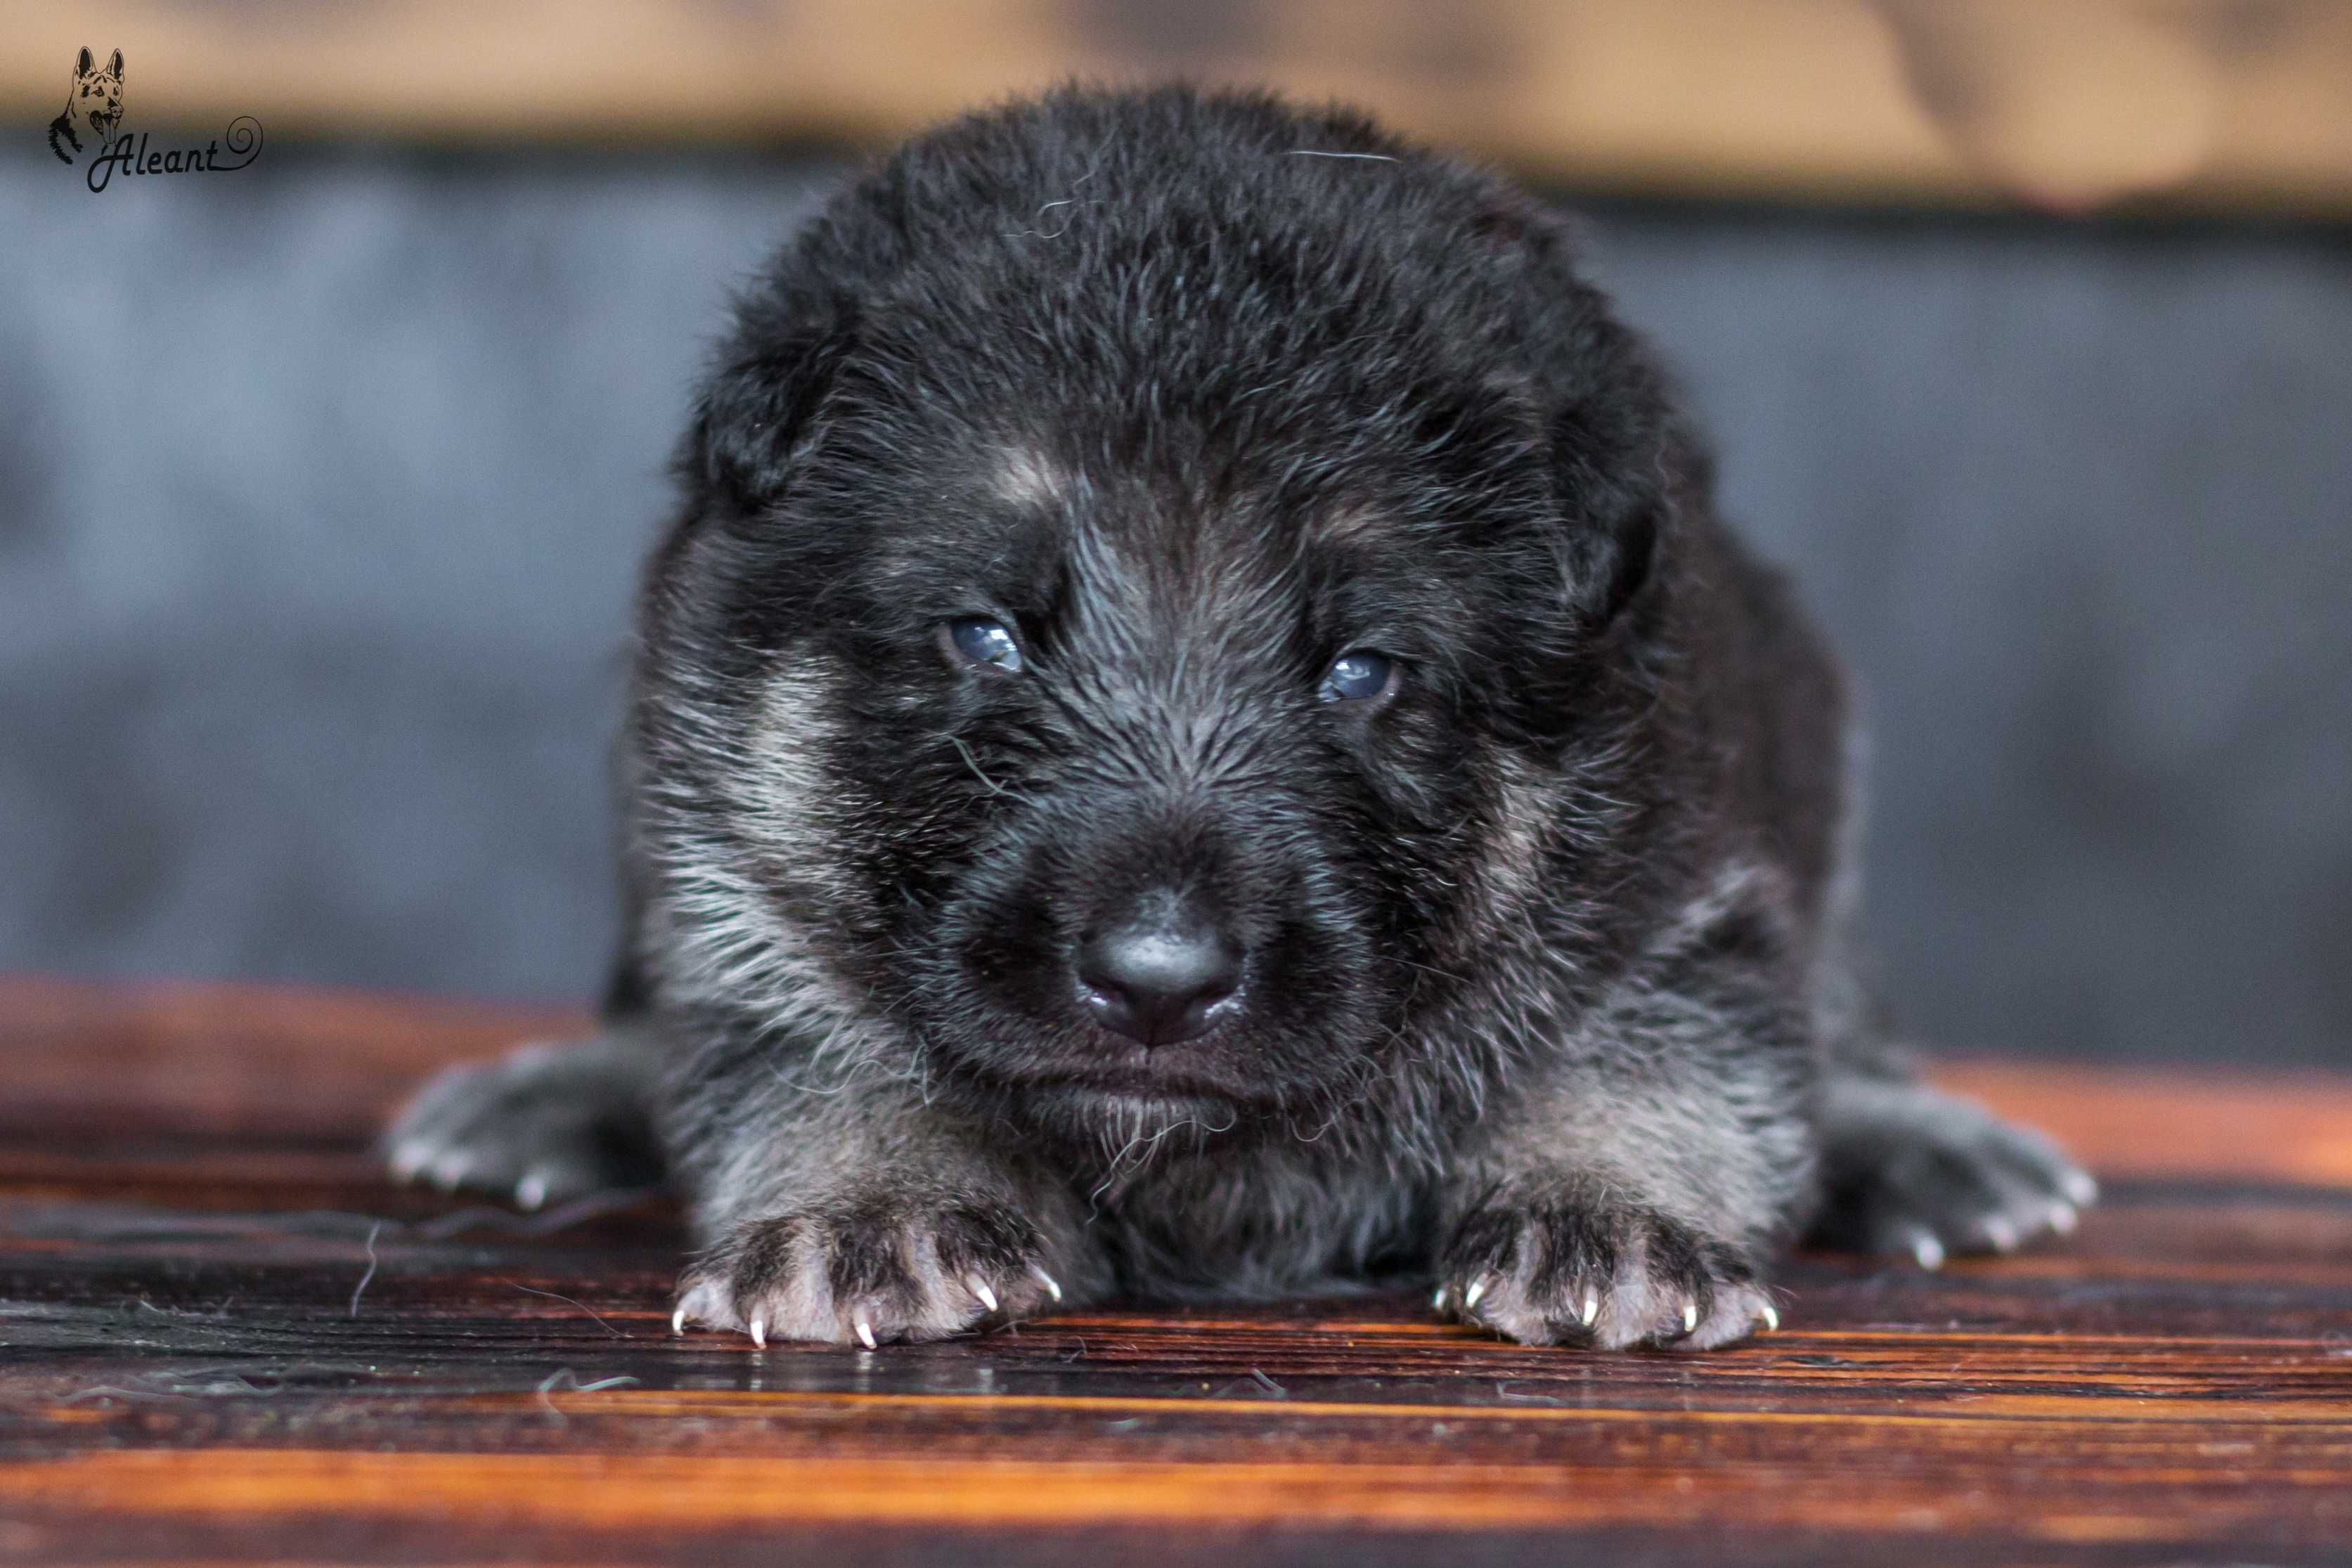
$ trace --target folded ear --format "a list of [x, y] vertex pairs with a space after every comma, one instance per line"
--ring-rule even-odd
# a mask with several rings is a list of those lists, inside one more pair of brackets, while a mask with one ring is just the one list
[[76, 80], [89, 77], [93, 71], [95, 63], [93, 55], [89, 47], [84, 47], [79, 51], [76, 67]]
[[107, 73], [119, 80], [122, 78], [124, 70], [124, 60], [121, 51], [118, 48], [111, 53]]
[[1663, 422], [1652, 418], [1624, 392], [1601, 391], [1557, 410], [1549, 426], [1555, 481], [1573, 524], [1570, 551], [1570, 597], [1580, 612], [1595, 622], [1612, 622], [1630, 605], [1650, 577], [1669, 502]]
[[1604, 298], [1576, 269], [1573, 234], [1561, 215], [1515, 192], [1505, 193], [1485, 229], [1485, 238], [1522, 263], [1524, 326], [1531, 343], [1536, 395], [1542, 409], [1553, 484], [1567, 523], [1569, 593], [1579, 612], [1595, 623], [1613, 620], [1632, 602], [1650, 576], [1662, 528], [1670, 514], [1676, 436], [1670, 389], [1640, 340], [1616, 319]]
[[793, 466], [812, 436], [824, 398], [854, 336], [845, 309], [821, 309], [789, 326], [778, 319], [778, 312], [747, 311], [742, 326], [705, 382], [681, 458], [687, 479], [703, 494], [743, 513], [772, 505], [783, 497]]

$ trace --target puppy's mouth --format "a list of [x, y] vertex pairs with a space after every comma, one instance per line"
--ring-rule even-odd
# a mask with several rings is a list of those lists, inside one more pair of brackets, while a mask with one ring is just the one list
[[1185, 1101], [1238, 1105], [1266, 1101], [1266, 1094], [1213, 1075], [1147, 1066], [1126, 1071], [1108, 1064], [1101, 1069], [1047, 1076], [1033, 1082], [1033, 1092], [1097, 1096], [1110, 1100]]
[[1228, 1093], [1197, 1086], [1180, 1088], [1163, 1080], [1147, 1085], [1124, 1083], [1098, 1077], [1039, 1080], [1024, 1085], [1022, 1097], [1030, 1113], [1044, 1124], [1066, 1129], [1088, 1128], [1129, 1139], [1155, 1140], [1187, 1128], [1205, 1137], [1234, 1131], [1261, 1107]]
[[1280, 1098], [1265, 1086], [1241, 1082], [1200, 1061], [1197, 1054], [1171, 1049], [1150, 1051], [1137, 1046], [1128, 1050], [1106, 1049], [1096, 1060], [1066, 1063], [998, 1078], [999, 1086], [1035, 1109], [1056, 1116], [1114, 1124], [1198, 1122], [1207, 1127], [1230, 1126], [1246, 1113], [1277, 1109]]

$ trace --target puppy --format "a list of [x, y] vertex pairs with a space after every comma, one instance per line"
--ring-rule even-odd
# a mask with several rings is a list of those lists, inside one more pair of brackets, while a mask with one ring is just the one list
[[2043, 1141], [1915, 1080], [1856, 978], [1849, 720], [1839, 669], [1791, 595], [1717, 519], [1707, 461], [1651, 356], [1580, 274], [1560, 222], [1501, 180], [1407, 144], [1353, 114], [1175, 90], [1057, 94], [965, 119], [919, 139], [835, 196], [751, 288], [702, 389], [677, 465], [681, 504], [646, 574], [625, 767], [630, 928], [598, 1040], [446, 1074], [406, 1113], [389, 1142], [395, 1170], [538, 1203], [667, 1170], [688, 1200], [699, 1249], [682, 1279], [676, 1322], [803, 1341], [923, 1340], [1107, 1294], [1259, 1296], [1419, 1276], [1441, 1312], [1533, 1344], [1720, 1346], [1777, 1320], [1763, 1270], [1794, 1237], [1937, 1260], [2069, 1227], [2093, 1185]]
[[124, 62], [121, 50], [113, 51], [104, 71], [97, 68], [91, 50], [83, 47], [78, 57], [75, 77], [66, 109], [48, 127], [48, 142], [55, 156], [69, 165], [84, 149], [80, 133], [87, 132], [94, 148], [102, 149], [121, 127]]

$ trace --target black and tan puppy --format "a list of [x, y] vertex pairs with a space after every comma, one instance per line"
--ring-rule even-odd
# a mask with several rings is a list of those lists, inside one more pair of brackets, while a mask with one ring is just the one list
[[1433, 1276], [1438, 1309], [1531, 1343], [1717, 1345], [1775, 1317], [1761, 1271], [1803, 1233], [1926, 1261], [2069, 1226], [2092, 1186], [2041, 1140], [1919, 1084], [1895, 1060], [1853, 970], [1848, 721], [1837, 668], [1784, 586], [1717, 522], [1706, 461], [1652, 361], [1586, 281], [1555, 218], [1508, 185], [1339, 114], [1171, 91], [1062, 95], [970, 118], [919, 139], [838, 194], [746, 297], [684, 443], [681, 510], [648, 569], [626, 760], [632, 932], [600, 1040], [454, 1073], [428, 1090], [393, 1134], [398, 1169], [539, 1202], [667, 1167], [689, 1199], [701, 1247], [680, 1288], [679, 1318], [771, 1339], [918, 1340], [1107, 1293], [1286, 1292], [1379, 1274]]

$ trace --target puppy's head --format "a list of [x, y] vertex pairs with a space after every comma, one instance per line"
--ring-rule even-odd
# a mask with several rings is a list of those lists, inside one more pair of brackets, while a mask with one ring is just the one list
[[1384, 1074], [1429, 1071], [1416, 1018], [1489, 974], [1576, 846], [1554, 830], [1569, 777], [1609, 751], [1614, 640], [1654, 550], [1662, 416], [1649, 372], [1565, 267], [1555, 234], [1510, 192], [1339, 118], [1298, 118], [1261, 100], [1069, 97], [958, 125], [914, 146], [838, 200], [754, 298], [705, 398], [684, 462], [690, 506], [652, 572], [638, 716], [668, 984], [834, 1037], [908, 1043], [927, 1082], [1070, 1135], [1128, 1139], [1180, 1125], [1309, 1129]]

